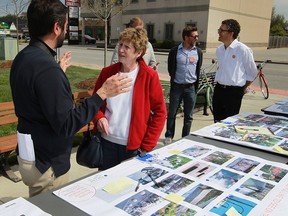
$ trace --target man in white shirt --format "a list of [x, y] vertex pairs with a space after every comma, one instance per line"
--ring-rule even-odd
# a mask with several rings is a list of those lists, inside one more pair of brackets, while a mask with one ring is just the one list
[[219, 36], [218, 40], [224, 43], [217, 48], [216, 53], [218, 61], [218, 68], [216, 73], [215, 80], [217, 83], [214, 91], [213, 102], [213, 106], [214, 122], [218, 122], [228, 117], [239, 113], [244, 92], [245, 92], [247, 87], [253, 82], [257, 74], [257, 68], [253, 56], [252, 50], [247, 46], [236, 39], [240, 31], [240, 24], [235, 20], [231, 19], [223, 20], [218, 32]]

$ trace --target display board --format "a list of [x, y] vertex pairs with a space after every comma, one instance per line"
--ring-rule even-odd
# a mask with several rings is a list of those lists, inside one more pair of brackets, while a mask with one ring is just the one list
[[280, 101], [268, 107], [261, 110], [262, 111], [266, 114], [274, 115], [285, 116], [283, 117], [288, 117], [288, 98], [282, 101]]
[[199, 130], [193, 132], [191, 134], [205, 137], [219, 140], [233, 143], [236, 145], [242, 145], [263, 150], [268, 151], [279, 154], [288, 155], [288, 118], [263, 114], [253, 113], [240, 113], [240, 114], [228, 118], [219, 123], [214, 124], [203, 128]]
[[154, 215], [251, 215], [285, 215], [286, 206], [288, 201], [288, 166], [284, 164], [268, 161], [261, 158], [219, 148], [207, 144], [186, 139], [183, 139], [150, 153], [144, 158], [136, 158], [125, 162], [117, 166], [85, 178], [53, 192], [55, 195], [90, 215]]

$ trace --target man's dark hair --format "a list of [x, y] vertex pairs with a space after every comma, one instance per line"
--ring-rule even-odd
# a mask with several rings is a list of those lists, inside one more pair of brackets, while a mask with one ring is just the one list
[[191, 33], [195, 31], [197, 31], [197, 27], [187, 26], [183, 29], [182, 34], [182, 39], [185, 40], [185, 36], [191, 36]]
[[66, 15], [68, 11], [67, 7], [59, 0], [32, 0], [28, 8], [27, 13], [28, 25], [29, 33], [32, 38], [38, 38], [48, 34], [48, 33], [52, 32], [54, 24], [58, 23], [60, 28], [63, 30], [65, 25], [66, 19]]
[[237, 38], [241, 28], [240, 29], [240, 24], [238, 23], [239, 22], [233, 19], [227, 19], [223, 21], [222, 20], [222, 24], [223, 24], [227, 25], [228, 29], [229, 32], [233, 32], [234, 34], [233, 33], [233, 38], [235, 39]]

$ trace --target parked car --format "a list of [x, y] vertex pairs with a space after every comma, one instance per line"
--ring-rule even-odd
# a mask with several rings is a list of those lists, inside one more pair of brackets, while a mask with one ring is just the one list
[[[96, 39], [88, 35], [84, 35], [84, 38], [85, 44], [95, 44], [96, 43]], [[81, 37], [79, 38], [81, 39]], [[81, 40], [79, 41], [81, 42]]]

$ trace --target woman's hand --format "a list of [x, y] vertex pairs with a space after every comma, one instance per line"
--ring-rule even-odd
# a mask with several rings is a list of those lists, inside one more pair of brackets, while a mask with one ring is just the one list
[[104, 134], [108, 135], [108, 125], [109, 127], [108, 120], [105, 118], [100, 118], [97, 122], [97, 130], [102, 133], [106, 133]]
[[72, 65], [68, 62], [71, 60], [71, 53], [72, 55], [71, 51], [68, 51], [64, 53], [59, 62], [58, 62], [61, 68], [64, 72], [65, 73], [66, 73], [66, 69]]
[[157, 66], [161, 63], [159, 62], [158, 61], [155, 65], [151, 66], [155, 71], [157, 70]]

